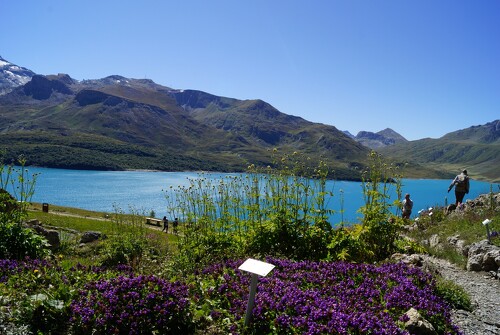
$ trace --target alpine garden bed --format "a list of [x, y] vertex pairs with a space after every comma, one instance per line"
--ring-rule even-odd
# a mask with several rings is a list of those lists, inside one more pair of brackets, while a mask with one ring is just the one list
[[403, 327], [408, 319], [405, 314], [412, 307], [431, 323], [439, 334], [462, 334], [450, 321], [450, 306], [442, 299], [436, 295], [436, 283], [431, 275], [420, 270], [402, 263], [387, 263], [380, 266], [339, 262], [319, 262], [305, 261], [297, 262], [279, 259], [267, 259], [268, 262], [277, 266], [269, 276], [259, 280], [252, 320], [245, 329], [243, 320], [248, 299], [249, 275], [237, 269], [242, 261], [231, 260], [208, 267], [198, 275], [194, 285], [198, 287], [192, 296], [193, 302], [202, 313], [221, 325], [225, 325], [227, 333], [236, 334], [410, 334]]
[[[433, 325], [438, 334], [462, 334], [450, 321], [450, 305], [436, 294], [436, 283], [431, 275], [401, 262], [376, 265], [335, 262], [294, 261], [269, 257], [266, 261], [276, 266], [267, 277], [259, 279], [252, 319], [248, 326], [243, 325], [248, 298], [250, 278], [249, 273], [238, 270], [243, 260], [230, 260], [212, 265], [180, 281], [167, 280], [158, 276], [134, 274], [128, 267], [111, 269], [77, 266], [66, 270], [47, 261], [31, 261], [27, 262], [3, 261], [0, 288], [3, 298], [3, 317], [5, 321], [8, 309], [23, 313], [35, 333], [82, 334], [96, 333], [147, 334], [157, 333], [174, 334], [409, 334], [404, 325], [407, 320], [405, 313], [412, 307]], [[20, 287], [24, 288], [24, 294], [19, 291]], [[11, 297], [10, 304], [5, 297]]]

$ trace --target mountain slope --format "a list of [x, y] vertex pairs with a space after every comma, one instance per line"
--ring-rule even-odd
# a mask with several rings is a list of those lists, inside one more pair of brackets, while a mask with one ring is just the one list
[[425, 139], [414, 141], [401, 143], [379, 149], [380, 152], [396, 159], [416, 162], [422, 165], [444, 170], [445, 169], [454, 173], [458, 173], [462, 168], [467, 168], [470, 175], [475, 178], [491, 180], [491, 181], [500, 182], [500, 150], [500, 120], [496, 120], [483, 125], [470, 127], [450, 133], [438, 139]]
[[[42, 76], [1, 59], [0, 65], [9, 71], [17, 69], [22, 80], [9, 82], [9, 93], [0, 94], [0, 149], [8, 149], [7, 160], [12, 160], [22, 153], [30, 164], [52, 167], [87, 169], [151, 169], [173, 171], [187, 170], [244, 171], [249, 164], [266, 166], [274, 164], [273, 150], [278, 149], [278, 155], [298, 151], [312, 158], [314, 162], [322, 160], [334, 171], [331, 176], [340, 179], [360, 179], [360, 173], [366, 165], [369, 148], [333, 126], [313, 123], [298, 117], [284, 114], [262, 100], [241, 100], [218, 96], [195, 90], [179, 90], [159, 85], [148, 79], [131, 79], [116, 75], [100, 79], [78, 81], [65, 74]], [[428, 144], [427, 140], [409, 142], [391, 129], [365, 134], [372, 142], [382, 144], [376, 149], [387, 155], [393, 155], [395, 164], [406, 163], [404, 177], [448, 178], [451, 169], [455, 170], [458, 165], [477, 166], [477, 174], [485, 178], [498, 178], [498, 121], [494, 127], [479, 126], [446, 135], [441, 142]]]
[[27, 83], [35, 74], [34, 72], [25, 68], [18, 66], [7, 61], [0, 56], [0, 95], [6, 94], [10, 92], [15, 88], [19, 86]]
[[283, 152], [299, 151], [316, 158], [326, 160], [335, 171], [334, 176], [344, 179], [359, 179], [359, 166], [363, 167], [369, 150], [352, 140], [334, 127], [312, 123], [301, 118], [283, 114], [262, 100], [240, 100], [215, 96], [204, 92], [189, 90], [176, 90], [156, 84], [149, 80], [139, 80], [113, 76], [97, 80], [76, 81], [68, 76], [60, 74], [52, 76], [34, 75], [29, 82], [0, 97], [0, 142], [9, 148], [10, 156], [25, 154], [31, 164], [55, 167], [110, 169], [207, 170], [228, 171], [243, 171], [249, 163], [271, 165], [272, 161], [271, 149], [277, 148]]

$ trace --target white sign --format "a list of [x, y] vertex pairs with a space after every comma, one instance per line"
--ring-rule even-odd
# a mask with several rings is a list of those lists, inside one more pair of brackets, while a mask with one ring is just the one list
[[491, 221], [490, 219], [489, 219], [487, 219], [483, 221], [482, 223], [483, 225], [487, 225], [492, 222]]
[[275, 266], [275, 265], [257, 260], [253, 259], [247, 259], [238, 269], [265, 277], [268, 273], [272, 271]]

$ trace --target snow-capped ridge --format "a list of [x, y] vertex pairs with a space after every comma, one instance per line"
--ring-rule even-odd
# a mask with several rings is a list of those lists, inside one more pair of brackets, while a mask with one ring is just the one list
[[30, 70], [11, 63], [0, 56], [0, 95], [6, 94], [10, 92], [15, 88], [19, 86], [23, 85], [30, 81], [35, 74], [34, 72]]

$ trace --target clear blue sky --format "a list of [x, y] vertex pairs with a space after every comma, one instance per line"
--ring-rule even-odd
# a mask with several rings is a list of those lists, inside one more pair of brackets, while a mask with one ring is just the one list
[[7, 60], [41, 74], [66, 73], [76, 79], [96, 79], [115, 74], [131, 78], [149, 78], [159, 84], [178, 89], [195, 89], [218, 95], [241, 99], [262, 99], [282, 112], [347, 130], [354, 134], [361, 130], [378, 131], [389, 127], [411, 140], [427, 137], [438, 138], [449, 132], [500, 119], [500, 0], [326, 0], [322, 1], [308, 0], [180, 0], [176, 1], [124, 0], [0, 0], [0, 55]]

